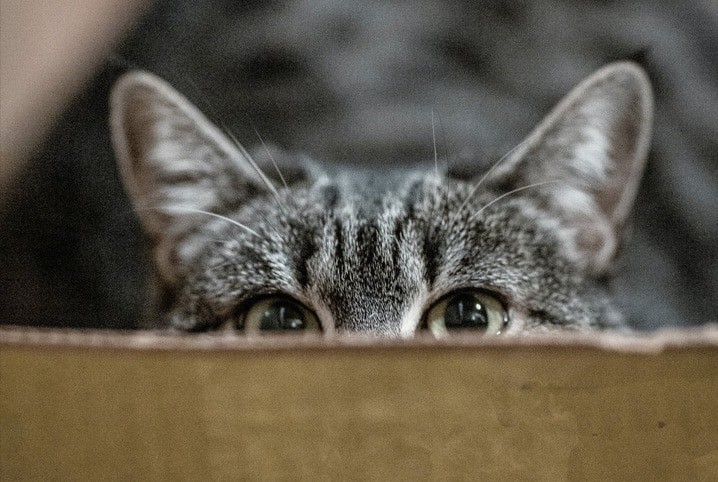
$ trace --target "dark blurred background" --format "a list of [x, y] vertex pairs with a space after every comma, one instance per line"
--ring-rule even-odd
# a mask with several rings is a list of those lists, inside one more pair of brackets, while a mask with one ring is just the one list
[[436, 113], [438, 150], [443, 163], [474, 165], [481, 170], [514, 146], [570, 88], [606, 62], [633, 58], [646, 68], [653, 82], [657, 103], [653, 146], [629, 233], [630, 241], [617, 266], [616, 294], [634, 326], [645, 330], [667, 325], [687, 326], [718, 320], [718, 9], [712, 0], [665, 1], [394, 1], [293, 1], [169, 0], [155, 2], [129, 31], [55, 123], [39, 149], [7, 187], [0, 205], [0, 322], [10, 324], [85, 327], [135, 328], [143, 306], [150, 256], [116, 170], [109, 139], [107, 100], [112, 82], [126, 69], [143, 68], [164, 77], [216, 122], [226, 125], [247, 147], [258, 143], [255, 128], [267, 142], [329, 162], [385, 165], [425, 161], [433, 157], [431, 111]]

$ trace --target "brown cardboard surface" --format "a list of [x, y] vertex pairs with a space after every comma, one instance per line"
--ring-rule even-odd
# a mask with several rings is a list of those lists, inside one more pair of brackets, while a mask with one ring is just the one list
[[149, 333], [119, 334], [0, 329], [0, 465], [3, 479], [74, 480], [120, 479], [124, 480], [276, 478], [331, 479], [417, 479], [434, 478], [587, 480], [591, 479], [718, 480], [718, 328], [708, 329], [633, 337], [615, 335], [503, 340], [460, 339], [446, 344], [425, 339], [379, 343], [362, 340], [172, 336]]

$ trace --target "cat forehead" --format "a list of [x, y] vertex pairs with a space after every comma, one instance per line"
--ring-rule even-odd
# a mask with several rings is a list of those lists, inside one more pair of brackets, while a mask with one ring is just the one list
[[340, 168], [333, 172], [329, 172], [328, 176], [318, 179], [314, 186], [315, 193], [319, 193], [326, 207], [339, 213], [353, 212], [362, 217], [373, 217], [392, 210], [399, 205], [410, 205], [419, 202], [431, 186], [435, 184], [436, 177], [434, 172], [415, 168], [392, 168], [380, 171], [375, 169], [359, 168]]

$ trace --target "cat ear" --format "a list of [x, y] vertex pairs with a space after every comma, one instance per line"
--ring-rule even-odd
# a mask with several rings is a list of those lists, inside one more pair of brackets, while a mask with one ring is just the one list
[[630, 210], [639, 184], [649, 145], [652, 122], [652, 91], [646, 74], [638, 65], [628, 62], [617, 62], [600, 69], [573, 89], [490, 176], [490, 181], [504, 190], [516, 189], [536, 183], [550, 183], [523, 190], [520, 195], [537, 198], [558, 217], [575, 256], [589, 269], [597, 274], [605, 271], [616, 252], [618, 233]]
[[219, 213], [237, 207], [250, 196], [262, 190], [266, 185], [241, 146], [234, 144], [197, 109], [186, 99], [160, 78], [145, 72], [131, 72], [122, 76], [113, 88], [110, 103], [112, 140], [122, 178], [147, 233], [154, 238], [173, 238], [193, 229], [208, 218], [197, 213], [200, 211]]

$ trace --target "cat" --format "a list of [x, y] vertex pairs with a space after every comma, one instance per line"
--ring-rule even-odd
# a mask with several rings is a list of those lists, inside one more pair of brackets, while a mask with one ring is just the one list
[[625, 329], [625, 321], [612, 301], [607, 284], [646, 159], [652, 129], [652, 91], [646, 73], [634, 62], [616, 62], [600, 69], [573, 89], [520, 144], [485, 172], [440, 168], [436, 162], [409, 168], [323, 167], [319, 162], [270, 147], [250, 153], [162, 79], [143, 71], [128, 72], [116, 83], [111, 96], [111, 135], [122, 178], [152, 246], [155, 276], [152, 307], [144, 325], [190, 331], [234, 329], [249, 333], [287, 331], [292, 332], [357, 333], [383, 337], [410, 337], [424, 329], [439, 337], [460, 333], [511, 335], [561, 330]]
[[619, 60], [634, 60], [646, 70], [655, 92], [654, 131], [648, 160], [625, 234], [631, 237], [614, 261], [609, 289], [631, 328], [641, 331], [672, 327], [691, 327], [718, 320], [718, 225], [714, 218], [718, 208], [718, 90], [718, 8], [701, 0], [670, 3], [654, 0], [631, 2], [583, 2], [555, 0], [548, 3], [501, 1], [479, 2], [334, 2], [199, 0], [156, 0], [70, 102], [38, 149], [28, 153], [28, 163], [0, 195], [0, 324], [102, 330], [138, 329], [152, 260], [136, 216], [122, 185], [110, 140], [108, 101], [111, 86], [128, 68], [147, 70], [167, 80], [217, 123], [226, 126], [244, 145], [260, 145], [255, 157], [266, 156], [255, 131], [290, 152], [301, 152], [326, 164], [399, 165], [433, 158], [431, 112], [434, 108], [438, 160], [450, 163], [453, 178], [484, 172], [527, 134], [560, 97], [595, 68]]

